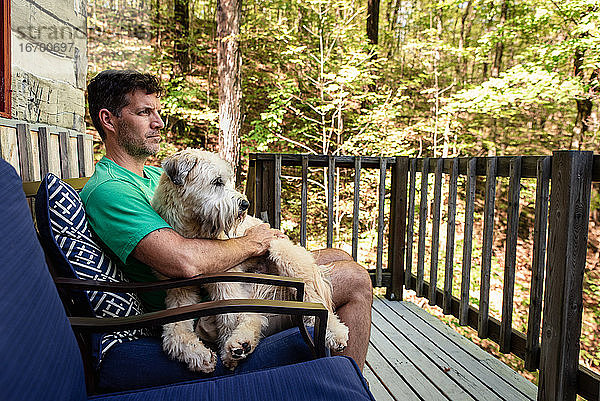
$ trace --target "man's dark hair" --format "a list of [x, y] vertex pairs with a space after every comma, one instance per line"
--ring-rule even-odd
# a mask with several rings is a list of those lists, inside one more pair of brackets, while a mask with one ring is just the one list
[[99, 117], [99, 111], [104, 108], [108, 110], [119, 118], [123, 108], [129, 104], [129, 95], [136, 90], [145, 90], [147, 94], [157, 94], [157, 96], [161, 96], [163, 92], [163, 88], [158, 78], [151, 74], [138, 72], [131, 70], [105, 70], [96, 75], [89, 83], [87, 87], [88, 96], [89, 112], [94, 126], [98, 132], [103, 141], [106, 139], [106, 134], [103, 129]]

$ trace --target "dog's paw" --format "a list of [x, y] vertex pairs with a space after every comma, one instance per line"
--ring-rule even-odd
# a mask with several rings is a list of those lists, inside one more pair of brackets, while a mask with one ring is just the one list
[[216, 366], [217, 360], [216, 354], [202, 343], [192, 332], [184, 338], [175, 338], [168, 336], [163, 336], [163, 349], [171, 359], [177, 360], [186, 364], [191, 371], [198, 372], [209, 373], [214, 371]]
[[186, 362], [189, 369], [196, 372], [210, 373], [214, 371], [216, 366], [217, 360], [216, 354], [211, 350], [202, 345], [201, 347], [196, 347], [199, 348], [189, 355], [188, 356]]
[[231, 370], [235, 369], [240, 361], [244, 359], [253, 352], [256, 346], [256, 341], [246, 338], [237, 338], [233, 336], [225, 343], [223, 348], [222, 359], [224, 365]]
[[326, 334], [326, 346], [332, 350], [337, 352], [341, 352], [347, 347], [349, 335], [349, 331], [346, 325], [340, 322], [334, 326], [336, 327], [328, 327]]

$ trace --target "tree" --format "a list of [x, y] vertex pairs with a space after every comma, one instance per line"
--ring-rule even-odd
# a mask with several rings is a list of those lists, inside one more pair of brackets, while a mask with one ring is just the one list
[[[504, 53], [504, 39], [501, 31], [496, 43], [493, 62], [491, 72], [491, 78], [498, 78], [501, 69], [503, 53]], [[503, 31], [507, 20], [508, 10], [508, 0], [503, 0], [501, 6], [500, 17], [498, 26], [500, 30]]]
[[376, 45], [378, 44], [379, 26], [379, 18], [380, 0], [368, 0], [366, 30], [367, 34], [370, 44]]
[[[186, 40], [189, 36], [189, 0], [174, 0], [173, 6], [174, 14], [174, 39], [173, 43], [174, 57], [173, 56], [174, 62], [173, 69], [175, 75], [183, 75], [189, 71], [190, 64], [189, 53], [188, 54], [189, 45]], [[159, 10], [159, 5], [157, 2], [157, 10]]]
[[219, 81], [219, 154], [233, 165], [239, 173], [238, 167], [240, 158], [240, 133], [242, 122], [242, 114], [241, 110], [242, 104], [241, 67], [242, 61], [239, 41], [241, 18], [241, 0], [217, 0], [217, 66]]

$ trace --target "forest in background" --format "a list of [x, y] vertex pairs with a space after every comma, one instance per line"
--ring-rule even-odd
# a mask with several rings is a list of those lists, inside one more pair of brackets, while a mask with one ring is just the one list
[[[439, 157], [548, 154], [557, 149], [597, 150], [599, 128], [600, 6], [596, 0], [479, 0], [426, 2], [418, 0], [344, 0], [314, 1], [250, 0], [242, 3], [239, 42], [242, 56], [241, 75], [240, 183], [243, 179], [249, 152], [321, 153], [347, 155]], [[106, 68], [130, 68], [160, 74], [167, 90], [162, 100], [166, 140], [158, 159], [180, 147], [201, 147], [217, 151], [219, 142], [219, 93], [217, 11], [217, 0], [90, 0], [88, 4], [89, 77]], [[600, 220], [598, 187], [593, 191], [588, 263], [584, 286], [585, 308], [582, 332], [582, 362], [591, 367], [600, 367], [600, 286]], [[529, 267], [531, 263], [532, 221], [531, 184], [524, 183], [521, 211], [515, 317], [515, 328], [526, 327]], [[372, 266], [376, 233], [377, 177], [366, 174], [361, 203], [361, 263]], [[351, 180], [338, 176], [339, 195], [336, 205], [336, 244], [344, 248], [352, 193]], [[322, 171], [313, 170], [314, 200], [309, 212], [313, 237], [322, 237], [326, 215]], [[298, 235], [298, 200], [284, 200], [283, 226], [293, 239]], [[297, 171], [285, 171], [284, 189], [297, 194]], [[496, 239], [495, 264], [501, 273], [503, 250], [501, 233]], [[495, 348], [488, 340], [478, 340], [467, 328], [457, 328], [487, 349]], [[499, 234], [507, 220], [501, 210], [496, 217]], [[499, 354], [506, 362], [523, 371], [517, 359]], [[506, 198], [506, 186], [499, 179], [498, 199]], [[472, 294], [478, 295], [478, 284], [474, 282]]]

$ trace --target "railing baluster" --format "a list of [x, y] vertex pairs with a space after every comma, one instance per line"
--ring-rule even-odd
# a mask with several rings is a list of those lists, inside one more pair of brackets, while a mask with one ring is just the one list
[[436, 305], [436, 295], [438, 271], [439, 234], [441, 215], [440, 216], [441, 198], [442, 182], [443, 158], [437, 159], [435, 172], [434, 195], [434, 202], [433, 225], [432, 232], [431, 255], [430, 288], [429, 286], [429, 305]]
[[512, 332], [512, 319], [516, 261], [516, 252], [518, 233], [519, 211], [519, 204], [522, 157], [516, 157], [511, 160], [510, 167], [510, 171], [509, 192], [507, 218], [508, 219], [505, 252], [505, 263], [503, 289], [502, 317], [499, 343], [500, 347], [500, 352], [506, 353], [510, 353], [510, 344]]
[[530, 300], [527, 335], [525, 365], [526, 369], [531, 371], [537, 369], [539, 365], [539, 357], [540, 345], [539, 341], [541, 320], [546, 249], [547, 243], [548, 206], [549, 196], [549, 184], [551, 172], [551, 157], [546, 157], [538, 160], [537, 169], [536, 196], [533, 251], [532, 274], [530, 293]]
[[334, 156], [330, 155], [328, 157], [328, 185], [327, 196], [328, 208], [327, 231], [327, 246], [328, 248], [332, 247], [333, 243], [333, 231], [334, 209], [334, 188], [335, 166], [335, 160]]
[[360, 182], [361, 166], [362, 160], [360, 156], [356, 156], [354, 160], [355, 163], [354, 168], [354, 187], [353, 210], [352, 233], [352, 256], [355, 261], [359, 260], [358, 259], [358, 244], [359, 232], [360, 198]]
[[279, 230], [281, 221], [281, 154], [275, 154], [274, 181], [275, 185], [274, 202], [274, 216], [273, 227]]
[[307, 233], [307, 203], [308, 181], [308, 155], [302, 155], [302, 171], [301, 204], [300, 241], [301, 246], [306, 247]]
[[406, 229], [408, 177], [409, 163], [409, 157], [395, 157], [395, 164], [392, 168], [392, 182], [390, 208], [390, 213], [388, 251], [388, 268], [391, 273], [391, 281], [386, 293], [386, 297], [391, 300], [402, 300], [403, 296], [404, 272], [404, 264]]
[[70, 168], [69, 147], [69, 134], [66, 132], [59, 132], [59, 149], [61, 169], [61, 178], [71, 178]]
[[47, 131], [46, 127], [38, 127], [38, 141], [40, 164], [40, 171], [42, 180], [47, 174], [50, 170], [49, 155], [49, 135]]
[[416, 290], [417, 296], [424, 296], [423, 288], [424, 280], [425, 245], [428, 210], [427, 195], [428, 190], [429, 158], [424, 158], [423, 161], [421, 179], [421, 194], [419, 208], [419, 237], [418, 244], [417, 267], [417, 286]]
[[78, 134], [77, 137], [77, 142], [78, 164], [78, 171], [79, 177], [85, 177], [85, 167], [84, 146], [84, 139], [83, 134]]
[[448, 205], [447, 227], [446, 246], [445, 274], [444, 281], [444, 289], [443, 310], [444, 314], [451, 314], [452, 312], [451, 308], [453, 276], [454, 254], [455, 232], [456, 209], [457, 197], [457, 183], [459, 168], [459, 159], [455, 157], [452, 161], [452, 167], [449, 184]]
[[385, 211], [385, 183], [387, 167], [387, 159], [381, 156], [380, 161], [379, 195], [378, 204], [378, 242], [377, 249], [376, 272], [376, 286], [379, 287], [382, 285], [382, 267], [384, 235], [385, 219], [384, 213]]
[[31, 132], [28, 124], [17, 124], [16, 126], [19, 158], [21, 177], [23, 181], [33, 181], [35, 178], [33, 159], [33, 150]]
[[409, 198], [408, 221], [407, 229], [406, 250], [405, 280], [405, 288], [411, 288], [412, 264], [413, 249], [414, 229], [415, 199], [416, 175], [416, 169], [417, 159], [413, 158], [410, 162], [410, 181]]
[[473, 230], [474, 220], [474, 208], [476, 184], [476, 166], [477, 158], [472, 158], [468, 160], [467, 175], [467, 186], [465, 212], [465, 225], [463, 247], [463, 259], [461, 285], [460, 312], [459, 319], [459, 325], [468, 325], [468, 316], [470, 297], [470, 280], [472, 249]]
[[486, 190], [484, 212], [483, 243], [482, 246], [482, 263], [479, 306], [478, 329], [478, 336], [483, 339], [488, 337], [489, 307], [490, 285], [490, 278], [492, 255], [495, 206], [497, 163], [497, 157], [490, 157], [487, 162], [486, 183]]

